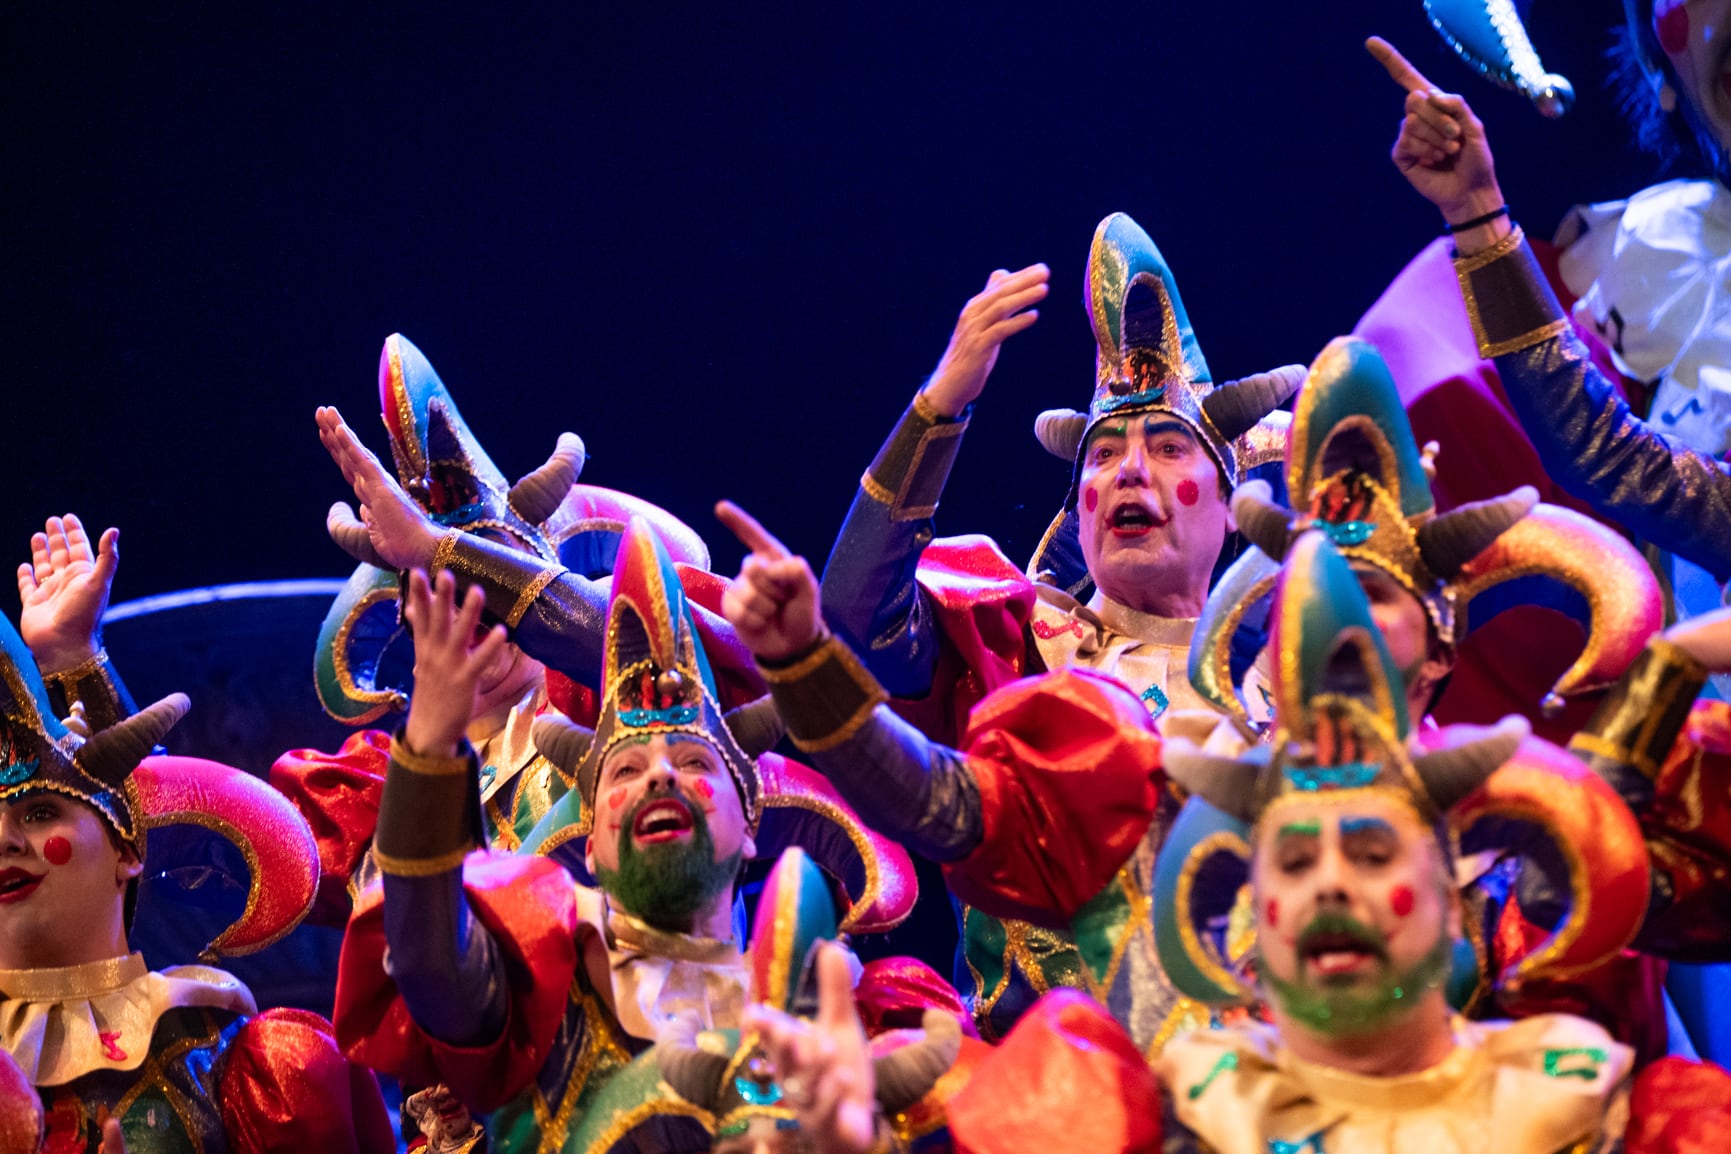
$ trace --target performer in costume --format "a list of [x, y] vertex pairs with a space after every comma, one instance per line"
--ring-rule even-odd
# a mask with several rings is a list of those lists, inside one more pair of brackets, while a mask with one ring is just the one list
[[[1513, 407], [1549, 471], [1564, 485], [1650, 542], [1704, 568], [1719, 581], [1731, 573], [1731, 479], [1720, 462], [1637, 419], [1610, 379], [1598, 369], [1544, 280], [1529, 244], [1504, 214], [1457, 234], [1456, 274], [1481, 354], [1493, 360]], [[1408, 95], [1408, 112], [1393, 157], [1414, 187], [1439, 207], [1447, 221], [1467, 223], [1505, 206], [1482, 125], [1459, 97]], [[1685, 727], [1685, 743], [1663, 761], [1676, 767], [1648, 804], [1633, 796], [1649, 823], [1661, 813], [1669, 832], [1649, 830], [1649, 836], [1671, 837], [1718, 852], [1728, 832], [1688, 798], [1721, 794], [1728, 776], [1722, 732], [1725, 705], [1702, 703], [1699, 722]], [[1429, 84], [1388, 46], [1378, 48], [1386, 67], [1411, 95]], [[1452, 130], [1460, 145], [1453, 153], [1438, 150], [1435, 134]]]
[[5, 724], [0, 769], [0, 1042], [43, 1097], [48, 1149], [92, 1151], [120, 1140], [136, 1154], [207, 1149], [387, 1151], [395, 1148], [376, 1083], [344, 1061], [324, 1020], [298, 1009], [257, 1013], [251, 993], [228, 973], [199, 964], [152, 973], [125, 941], [139, 876], [146, 866], [146, 831], [170, 825], [197, 826], [236, 842], [251, 869], [247, 912], [206, 951], [243, 954], [270, 944], [291, 930], [311, 905], [318, 874], [312, 835], [291, 806], [261, 781], [212, 761], [145, 755], [188, 706], [179, 694], [83, 738], [56, 719], [31, 656], [9, 624], [0, 627], [0, 680]]
[[[661, 1077], [683, 1098], [716, 1117], [716, 1154], [770, 1154], [777, 1151], [825, 1150], [819, 1135], [802, 1131], [800, 1114], [816, 1109], [823, 1090], [780, 1078], [773, 1042], [783, 1028], [818, 1012], [821, 984], [838, 982], [845, 993], [831, 1002], [845, 1006], [862, 1041], [866, 1035], [854, 1008], [856, 983], [846, 950], [836, 947], [837, 919], [828, 884], [811, 860], [796, 848], [785, 851], [766, 881], [747, 951], [754, 1004], [744, 1029], [699, 1032], [684, 1030], [662, 1038], [653, 1053]], [[942, 1139], [944, 1091], [933, 1092], [940, 1085], [959, 1084], [958, 1057], [966, 1043], [972, 1061], [983, 1057], [984, 1043], [964, 1038], [956, 1017], [935, 1008], [926, 1010], [919, 1030], [899, 1030], [879, 1035], [870, 1043], [875, 1089], [874, 1107], [863, 1121], [871, 1144], [879, 1150], [904, 1149], [913, 1141], [930, 1150]]]
[[[505, 640], [502, 625], [475, 641], [485, 596], [472, 586], [457, 611], [453, 578], [411, 576], [407, 615], [416, 632], [418, 684], [405, 728], [394, 739], [374, 852], [383, 885], [364, 893], [345, 939], [337, 995], [337, 1031], [349, 1055], [410, 1082], [447, 1084], [473, 1111], [488, 1112], [488, 1139], [502, 1150], [609, 1150], [629, 1138], [669, 1149], [705, 1148], [713, 1119], [659, 1092], [654, 1074], [615, 1085], [662, 1030], [684, 1014], [713, 1029], [737, 1026], [745, 1004], [748, 974], [734, 930], [734, 885], [741, 863], [769, 843], [764, 775], [751, 755], [780, 736], [759, 708], [724, 718], [694, 616], [666, 552], [645, 521], [631, 521], [612, 583], [599, 721], [592, 732], [555, 717], [540, 720], [538, 744], [577, 784], [575, 803], [560, 799], [524, 843], [527, 856], [480, 855], [478, 761], [462, 742], [479, 675]], [[813, 856], [851, 884], [847, 926], [881, 930], [905, 917], [914, 895], [909, 861], [815, 793], [775, 813], [781, 827], [811, 835]], [[573, 853], [600, 888], [578, 884], [553, 858]], [[803, 780], [790, 766], [771, 762], [785, 796]], [[593, 814], [592, 831], [569, 819], [577, 812]]]
[[[1071, 490], [1024, 575], [985, 537], [933, 540], [932, 519], [971, 412], [1005, 339], [1031, 324], [1048, 279], [1044, 264], [993, 277], [964, 309], [943, 359], [867, 470], [824, 571], [824, 602], [829, 623], [897, 700], [897, 709], [935, 740], [956, 744], [972, 707], [988, 693], [1028, 673], [1077, 665], [1116, 677], [1139, 692], [1150, 715], [1198, 704], [1184, 677], [1190, 634], [1232, 523], [1225, 496], [1244, 473], [1279, 456], [1283, 425], [1275, 411], [1303, 377], [1298, 366], [1215, 387], [1170, 269], [1148, 234], [1123, 213], [1102, 220], [1091, 242], [1083, 298], [1098, 344], [1095, 385], [1088, 413], [1059, 409], [1041, 414], [1035, 428], [1043, 447], [1074, 466]], [[1066, 935], [1024, 924], [1007, 924], [964, 906], [957, 983], [968, 993], [983, 1035], [996, 1037], [1047, 988], [1103, 982]], [[919, 852], [942, 860], [950, 830], [944, 816], [908, 808], [888, 827]], [[1094, 924], [1118, 924], [1141, 895], [1128, 875]]]
[[[1432, 453], [1420, 455], [1393, 382], [1377, 350], [1361, 340], [1341, 337], [1319, 355], [1294, 406], [1286, 484], [1298, 507], [1275, 504], [1259, 482], [1242, 485], [1232, 502], [1240, 528], [1255, 545], [1222, 577], [1204, 610], [1192, 652], [1192, 679], [1206, 701], [1244, 721], [1267, 718], [1267, 670], [1261, 660], [1244, 686], [1254, 711], [1235, 694], [1230, 667], [1233, 628], [1274, 585], [1279, 560], [1298, 534], [1311, 526], [1325, 531], [1354, 568], [1407, 692], [1407, 715], [1423, 720], [1452, 670], [1466, 632], [1519, 602], [1578, 607], [1589, 639], [1583, 653], [1555, 687], [1561, 694], [1606, 689], [1628, 667], [1660, 624], [1663, 601], [1657, 582], [1638, 552], [1619, 535], [1579, 514], [1535, 502], [1531, 488], [1437, 514], [1427, 475]], [[1460, 879], [1478, 956], [1474, 980], [1455, 991], [1463, 1012], [1525, 1014], [1559, 1006], [1597, 1019], [1649, 1060], [1666, 1053], [1667, 1033], [1661, 990], [1666, 967], [1656, 959], [1625, 952], [1569, 983], [1498, 994], [1488, 979], [1543, 937], [1537, 928], [1557, 903], [1542, 871], [1520, 869], [1518, 845], [1503, 845], [1474, 856], [1475, 871]], [[1641, 942], [1674, 957], [1666, 942]]]
[[[1640, 146], [1691, 178], [1657, 183], [1625, 201], [1576, 208], [1550, 241], [1531, 241], [1532, 254], [1570, 321], [1608, 383], [1592, 396], [1571, 395], [1568, 409], [1512, 395], [1514, 384], [1481, 348], [1474, 322], [1454, 304], [1459, 291], [1452, 235], [1431, 244], [1400, 273], [1356, 329], [1388, 355], [1420, 436], [1455, 446], [1443, 467], [1438, 492], [1445, 508], [1523, 483], [1537, 485], [1544, 500], [1591, 511], [1660, 546], [1673, 539], [1682, 551], [1649, 550], [1671, 601], [1667, 616], [1688, 617], [1718, 605], [1727, 563], [1694, 543], [1654, 534], [1652, 521], [1678, 519], [1644, 508], [1647, 479], [1596, 455], [1611, 424], [1593, 419], [1620, 392], [1632, 416], [1711, 459], [1724, 457], [1731, 414], [1731, 383], [1721, 366], [1731, 341], [1731, 315], [1719, 286], [1731, 247], [1725, 228], [1728, 121], [1718, 89], [1715, 32], [1729, 12], [1721, 0], [1627, 0], [1613, 55], [1614, 86]], [[1446, 708], [1450, 717], [1492, 716], [1527, 698], [1545, 662], [1511, 655], [1543, 650], [1545, 624], [1517, 614], [1486, 631], [1483, 645], [1469, 646]], [[1511, 5], [1474, 0], [1441, 0], [1425, 5], [1438, 29], [1470, 62], [1543, 100], [1548, 81]], [[1470, 166], [1483, 145], [1481, 128], [1458, 99], [1417, 88], [1430, 83], [1403, 62], [1392, 74], [1409, 91], [1408, 112], [1432, 121], [1422, 165]], [[1534, 718], [1545, 735], [1561, 741], [1587, 718], [1586, 702], [1555, 720]], [[1726, 697], [1731, 683], [1715, 681], [1717, 696]]]
[[[659, 509], [622, 494], [576, 482], [584, 462], [584, 448], [574, 434], [562, 434], [551, 459], [510, 487], [465, 422], [454, 400], [423, 353], [399, 333], [386, 339], [379, 363], [380, 406], [402, 492], [432, 522], [450, 531], [468, 532], [544, 566], [566, 559], [587, 577], [603, 576], [611, 566], [625, 522], [632, 514], [648, 517], [677, 559], [706, 568], [708, 554], [697, 534]], [[354, 897], [372, 876], [368, 859], [389, 753], [389, 732], [365, 728], [333, 753], [307, 749], [286, 752], [271, 769], [272, 782], [298, 804], [319, 838], [322, 870], [321, 897], [314, 919], [336, 926], [346, 923]], [[537, 752], [531, 739], [534, 719], [552, 707], [544, 666], [513, 643], [502, 650], [498, 667], [483, 674], [482, 693], [467, 734], [481, 761], [482, 816], [489, 846], [512, 850], [571, 785]], [[315, 660], [315, 684], [326, 713], [350, 725], [365, 725], [406, 706], [406, 693], [380, 681], [380, 658], [399, 630], [399, 573], [384, 561], [347, 504], [337, 503], [327, 522], [332, 538], [360, 563], [321, 628]], [[582, 697], [555, 675], [553, 688], [570, 704]]]
[[[1197, 836], [1175, 836], [1163, 850], [1161, 904], [1186, 917], [1199, 862], [1226, 840], [1241, 840], [1252, 856], [1260, 979], [1275, 1020], [1186, 1033], [1169, 1043], [1150, 1071], [1139, 1052], [1100, 1008], [1070, 990], [1050, 994], [975, 1071], [947, 1109], [956, 1150], [987, 1154], [1047, 1149], [1230, 1154], [1399, 1151], [1706, 1151], [1731, 1119], [1731, 1075], [1669, 1058], [1630, 1083], [1631, 1054], [1591, 1023], [1562, 1014], [1511, 1023], [1469, 1023], [1451, 1016], [1443, 994], [1452, 940], [1462, 930], [1451, 870], [1457, 827], [1513, 814], [1546, 826], [1566, 850], [1589, 810], [1588, 830], [1606, 839], [1636, 836], [1631, 817], [1584, 766], [1559, 774], [1500, 765], [1528, 728], [1518, 717], [1492, 730], [1456, 730], [1424, 754], [1408, 751], [1403, 688], [1355, 577], [1323, 533], [1309, 532], [1292, 547], [1275, 610], [1277, 740], [1243, 760], [1215, 758], [1180, 737], [1167, 742], [1168, 768], [1197, 792], [1180, 820]], [[1638, 854], [1617, 870], [1585, 866], [1574, 874], [1575, 904], [1550, 944], [1544, 964], [1560, 970], [1601, 956], [1634, 929], [1647, 882]], [[1198, 953], [1181, 934], [1163, 936], [1171, 971], [1207, 991]], [[850, 1059], [849, 1050], [808, 1045], [793, 1075], [820, 1079]], [[1535, 979], [1541, 971], [1525, 963], [1515, 978]]]

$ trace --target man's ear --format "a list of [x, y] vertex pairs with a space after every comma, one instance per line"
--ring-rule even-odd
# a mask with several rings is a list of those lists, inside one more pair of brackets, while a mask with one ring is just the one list
[[595, 847], [595, 830], [590, 835], [585, 841], [585, 866], [591, 877], [598, 877]]
[[747, 833], [743, 837], [741, 845], [742, 860], [755, 860], [757, 856], [757, 850], [754, 839], [751, 834]]

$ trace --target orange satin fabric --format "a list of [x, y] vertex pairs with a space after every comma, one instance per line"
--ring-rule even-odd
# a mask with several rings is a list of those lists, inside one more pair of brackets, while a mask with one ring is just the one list
[[1158, 1084], [1148, 1064], [1124, 1030], [1099, 1005], [1078, 991], [1066, 989], [1046, 994], [974, 1071], [968, 1083], [948, 1104], [949, 1129], [957, 1154], [1014, 1154], [1037, 1151], [1087, 1151], [1091, 1154], [1157, 1154], [1162, 1144], [1162, 1105]]
[[1651, 919], [1643, 932], [1643, 944], [1679, 960], [1719, 961], [1725, 958], [1725, 943], [1731, 940], [1731, 703], [1703, 700], [1696, 705], [1655, 780], [1655, 799], [1641, 820], [1654, 870], [1668, 878], [1673, 895], [1667, 908]]
[[1708, 1154], [1723, 1151], [1731, 1137], [1731, 1075], [1716, 1065], [1672, 1057], [1656, 1063], [1637, 1076], [1631, 1096], [1631, 1118], [1625, 1134], [1625, 1154]]
[[1113, 879], [1145, 834], [1159, 803], [1161, 744], [1143, 705], [1133, 694], [1111, 678], [1073, 668], [1020, 681], [986, 699], [976, 711], [962, 747], [980, 790], [983, 833], [981, 843], [969, 857], [945, 866], [946, 881], [957, 898], [993, 915], [1062, 928]]

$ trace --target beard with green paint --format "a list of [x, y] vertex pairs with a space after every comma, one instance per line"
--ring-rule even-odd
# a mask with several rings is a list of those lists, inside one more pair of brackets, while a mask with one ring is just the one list
[[[703, 808], [686, 804], [676, 797], [649, 795], [638, 800], [624, 816], [617, 843], [617, 868], [596, 865], [594, 869], [603, 890], [624, 910], [657, 929], [683, 933], [691, 932], [696, 916], [722, 894], [731, 892], [745, 855], [739, 850], [718, 860], [715, 841]], [[644, 843], [639, 837], [647, 830], [653, 837], [659, 813], [671, 805], [681, 808], [690, 824], [688, 837]]]
[[1254, 872], [1256, 898], [1258, 975], [1284, 1031], [1293, 1026], [1320, 1037], [1348, 1040], [1382, 1033], [1423, 1008], [1428, 1019], [1447, 1015], [1441, 992], [1450, 971], [1459, 919], [1445, 853], [1432, 830], [1406, 802], [1385, 790], [1354, 790], [1352, 798], [1291, 799], [1265, 815], [1259, 826]]

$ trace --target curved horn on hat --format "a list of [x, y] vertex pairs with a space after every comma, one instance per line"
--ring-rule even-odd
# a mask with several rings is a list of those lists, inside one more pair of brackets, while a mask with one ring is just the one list
[[369, 532], [346, 501], [338, 501], [331, 506], [327, 514], [326, 523], [327, 533], [335, 544], [357, 561], [387, 570], [394, 570], [378, 553], [372, 544]]
[[531, 524], [540, 525], [558, 509], [580, 474], [586, 460], [586, 450], [583, 442], [575, 433], [566, 432], [559, 435], [555, 450], [546, 463], [517, 481], [509, 490], [509, 503], [516, 512]]
[[1439, 813], [1447, 812], [1481, 785], [1488, 777], [1513, 756], [1521, 744], [1531, 733], [1530, 721], [1519, 715], [1512, 715], [1489, 727], [1462, 725], [1448, 727], [1447, 734], [1461, 736], [1447, 747], [1414, 756], [1413, 767], [1423, 784], [1427, 795]]
[[1432, 572], [1445, 581], [1450, 580], [1505, 532], [1529, 513], [1538, 502], [1538, 492], [1531, 486], [1522, 486], [1511, 492], [1499, 497], [1469, 503], [1427, 521], [1418, 528], [1416, 534], [1419, 551]]
[[1272, 487], [1265, 481], [1255, 480], [1240, 485], [1232, 494], [1231, 510], [1239, 531], [1254, 545], [1270, 558], [1278, 562], [1283, 560], [1295, 534], [1291, 523], [1292, 513], [1272, 500]]
[[141, 710], [137, 713], [97, 733], [78, 750], [73, 760], [83, 772], [111, 786], [119, 786], [152, 751], [154, 747], [190, 709], [190, 700], [184, 693], [174, 693]]
[[725, 712], [723, 719], [742, 751], [754, 759], [773, 748], [787, 732], [785, 724], [780, 717], [770, 696], [766, 695]]
[[1202, 408], [1222, 438], [1230, 442], [1243, 435], [1295, 394], [1308, 375], [1307, 367], [1299, 365], [1289, 365], [1216, 386], [1202, 401]]
[[693, 1042], [674, 1038], [663, 1038], [654, 1048], [656, 1066], [662, 1078], [680, 1098], [705, 1110], [713, 1111], [721, 1104], [723, 1079], [731, 1056], [709, 1052]]
[[1035, 434], [1040, 443], [1049, 453], [1066, 461], [1074, 462], [1089, 420], [1086, 415], [1071, 408], [1045, 410], [1037, 416], [1035, 422]]
[[938, 1009], [927, 1009], [921, 1019], [925, 1037], [875, 1059], [873, 1063], [877, 1100], [886, 1115], [892, 1116], [903, 1112], [927, 1095], [939, 1079], [953, 1066], [960, 1049], [962, 1030], [954, 1017]]
[[[1464, 568], [1454, 585], [1459, 615], [1464, 615], [1466, 630], [1475, 630], [1514, 603], [1539, 603], [1566, 612], [1587, 630], [1586, 644], [1575, 663], [1554, 683], [1545, 708], [1560, 707], [1564, 696], [1613, 684], [1642, 650], [1650, 636], [1663, 626], [1665, 594], [1641, 552], [1620, 534], [1582, 514], [1542, 502]], [[1518, 602], [1495, 596], [1480, 598], [1505, 583], [1533, 577], [1546, 579], [1536, 591], [1530, 585]], [[1554, 599], [1562, 590], [1573, 590], [1582, 605], [1569, 605]]]
[[1167, 777], [1223, 812], [1246, 823], [1254, 822], [1256, 814], [1256, 797], [1261, 766], [1254, 762], [1209, 754], [1188, 739], [1175, 737], [1167, 741], [1162, 752], [1163, 768]]
[[594, 739], [595, 732], [555, 713], [535, 718], [531, 731], [532, 741], [538, 752], [569, 777], [573, 777], [586, 756]]

